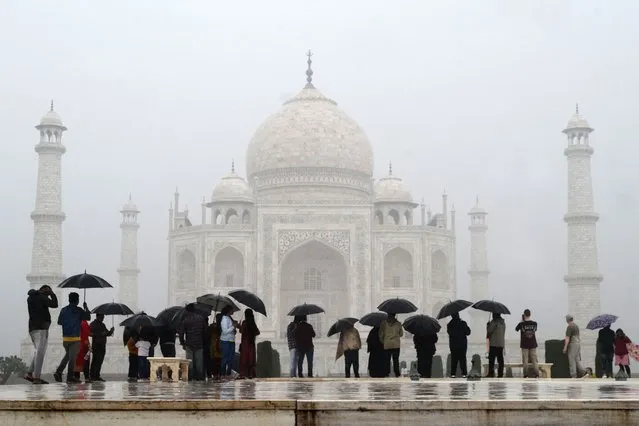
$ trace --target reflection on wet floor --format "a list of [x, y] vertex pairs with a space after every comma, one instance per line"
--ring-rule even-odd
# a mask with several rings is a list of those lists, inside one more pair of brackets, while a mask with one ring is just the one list
[[563, 380], [553, 381], [497, 380], [474, 382], [443, 380], [420, 381], [374, 380], [329, 380], [325, 381], [241, 381], [217, 383], [125, 383], [119, 382], [84, 384], [69, 386], [65, 384], [53, 384], [41, 386], [27, 385], [0, 386], [0, 399], [5, 400], [193, 400], [208, 399], [223, 400], [405, 400], [542, 400], [639, 399], [639, 381], [609, 382], [584, 380], [574, 381]]

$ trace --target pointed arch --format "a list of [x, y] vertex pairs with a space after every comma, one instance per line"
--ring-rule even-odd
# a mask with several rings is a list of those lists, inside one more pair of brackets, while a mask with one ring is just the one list
[[224, 216], [220, 210], [218, 209], [214, 211], [213, 216], [213, 224], [218, 225], [223, 225], [225, 224], [225, 220]]
[[226, 211], [225, 218], [225, 223], [228, 224], [234, 224], [239, 222], [240, 218], [236, 210], [232, 208], [231, 208]]
[[219, 251], [215, 256], [214, 267], [214, 277], [213, 286], [217, 288], [244, 288], [244, 275], [245, 273], [244, 258], [243, 254], [237, 249], [231, 246], [227, 246]]
[[384, 223], [384, 216], [381, 210], [377, 210], [375, 214], [377, 224], [379, 225], [383, 225]]
[[389, 219], [390, 223], [394, 223], [395, 225], [399, 225], [400, 223], [400, 213], [395, 209], [391, 209], [388, 214]]
[[242, 224], [250, 224], [250, 214], [248, 209], [245, 209], [242, 215]]
[[449, 283], [448, 259], [445, 253], [441, 250], [437, 250], [432, 253], [431, 258], [431, 267], [432, 287], [438, 289], [449, 289]]
[[412, 225], [413, 223], [413, 215], [411, 211], [410, 210], [406, 210], [404, 214], [405, 224], [408, 225]]
[[178, 280], [177, 284], [179, 288], [194, 288], [196, 279], [196, 259], [194, 253], [188, 249], [184, 249], [178, 256]]
[[400, 247], [396, 247], [387, 252], [384, 258], [384, 288], [413, 288], [413, 267], [411, 254], [406, 250]]

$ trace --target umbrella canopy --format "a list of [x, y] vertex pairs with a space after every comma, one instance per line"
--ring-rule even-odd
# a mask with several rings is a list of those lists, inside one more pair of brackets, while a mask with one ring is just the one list
[[403, 324], [403, 328], [407, 331], [415, 335], [420, 335], [433, 334], [439, 332], [441, 328], [441, 326], [437, 320], [427, 315], [415, 315], [406, 319]]
[[373, 312], [365, 315], [359, 320], [360, 324], [373, 327], [379, 327], [382, 321], [386, 320], [389, 316], [384, 312]]
[[490, 300], [482, 300], [473, 304], [472, 307], [476, 309], [492, 313], [506, 314], [510, 314], [509, 309], [504, 305], [498, 302]]
[[121, 322], [120, 326], [128, 327], [136, 330], [140, 327], [156, 327], [160, 325], [154, 317], [150, 316], [143, 312], [141, 312], [130, 317]]
[[218, 312], [222, 311], [226, 306], [231, 306], [234, 313], [240, 310], [234, 302], [228, 297], [223, 295], [217, 294], [206, 294], [201, 296], [196, 299], [198, 303], [207, 305], [211, 307], [213, 311]]
[[618, 318], [617, 316], [610, 314], [602, 314], [590, 320], [586, 327], [587, 329], [591, 330], [595, 330], [613, 324]]
[[303, 316], [322, 313], [325, 312], [324, 309], [314, 304], [308, 304], [304, 303], [304, 304], [296, 306], [289, 311], [288, 316]]
[[400, 314], [411, 313], [416, 312], [418, 308], [411, 302], [405, 299], [401, 298], [394, 298], [383, 301], [378, 307], [378, 311], [379, 310], [388, 314]]
[[170, 329], [176, 330], [178, 328], [182, 321], [185, 310], [185, 308], [181, 306], [173, 306], [165, 309], [157, 314], [156, 319], [161, 326], [166, 327]]
[[473, 303], [465, 300], [456, 300], [448, 303], [443, 306], [437, 315], [437, 319], [441, 319], [452, 315], [460, 312], [469, 307], [473, 305]]
[[93, 314], [112, 315], [133, 315], [134, 313], [127, 305], [120, 303], [106, 303], [96, 307], [91, 311]]
[[261, 315], [267, 316], [266, 310], [265, 306], [263, 302], [258, 296], [253, 293], [246, 290], [236, 290], [229, 292], [229, 295], [240, 303], [257, 312], [263, 314]]
[[112, 288], [113, 286], [101, 277], [94, 275], [85, 273], [72, 276], [66, 279], [59, 284], [57, 288], [69, 288], [84, 289], [84, 297], [86, 300], [86, 289], [95, 288]]
[[328, 332], [327, 336], [330, 337], [344, 330], [348, 329], [353, 328], [354, 324], [358, 322], [357, 318], [350, 317], [346, 317], [338, 320], [331, 326]]

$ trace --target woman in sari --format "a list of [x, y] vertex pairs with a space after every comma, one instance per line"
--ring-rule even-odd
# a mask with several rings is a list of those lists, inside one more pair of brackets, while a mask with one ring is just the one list
[[77, 379], [80, 379], [80, 373], [84, 373], [85, 382], [91, 382], [89, 370], [90, 360], [90, 341], [91, 329], [88, 321], [82, 320], [81, 324], [80, 339], [80, 350], [76, 358], [74, 371]]
[[250, 308], [245, 311], [245, 319], [240, 326], [240, 330], [242, 337], [240, 347], [240, 377], [252, 379], [256, 376], [256, 338], [260, 333], [255, 321], [253, 312]]

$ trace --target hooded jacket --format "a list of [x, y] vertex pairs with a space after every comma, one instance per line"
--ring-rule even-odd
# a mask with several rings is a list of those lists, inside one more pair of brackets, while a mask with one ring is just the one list
[[60, 310], [57, 323], [62, 326], [63, 342], [69, 342], [80, 341], [81, 327], [82, 320], [89, 321], [91, 316], [90, 312], [85, 310], [74, 304], [69, 304]]
[[503, 348], [505, 345], [505, 333], [506, 327], [504, 319], [500, 317], [494, 317], [487, 325], [487, 337], [489, 340], [489, 345], [492, 347], [499, 347]]
[[30, 290], [28, 293], [27, 303], [29, 315], [28, 327], [29, 331], [40, 330], [48, 330], [51, 323], [51, 316], [48, 308], [58, 308], [58, 301], [56, 295], [52, 292], [48, 294], [38, 290]]
[[392, 321], [387, 319], [382, 322], [380, 328], [379, 336], [382, 343], [384, 349], [399, 349], [401, 346], [401, 338], [403, 335], [403, 331], [402, 324], [396, 318]]

